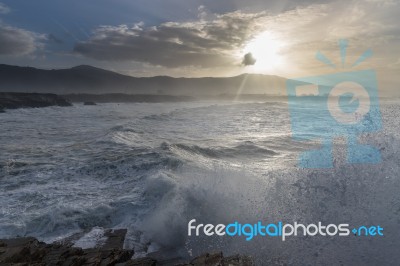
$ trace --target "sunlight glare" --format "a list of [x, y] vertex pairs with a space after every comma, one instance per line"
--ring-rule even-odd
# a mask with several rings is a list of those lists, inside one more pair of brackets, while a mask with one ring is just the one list
[[283, 47], [283, 43], [276, 38], [269, 32], [264, 32], [253, 39], [247, 44], [244, 50], [244, 53], [251, 53], [256, 60], [256, 63], [252, 67], [256, 71], [269, 71], [278, 67], [283, 64], [283, 58], [279, 53], [281, 48]]

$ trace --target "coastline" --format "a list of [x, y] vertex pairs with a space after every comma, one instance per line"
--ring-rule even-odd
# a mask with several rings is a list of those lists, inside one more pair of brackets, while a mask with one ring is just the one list
[[8, 109], [29, 108], [37, 108], [54, 106], [58, 106], [65, 107], [72, 106], [72, 104], [62, 97], [55, 94], [45, 93], [24, 93], [4, 92], [0, 92], [0, 112], [5, 112], [3, 111]]
[[134, 266], [155, 266], [159, 265], [202, 266], [220, 265], [243, 266], [250, 266], [254, 265], [253, 260], [247, 256], [237, 255], [226, 257], [221, 252], [209, 253], [196, 257], [189, 261], [179, 258], [164, 253], [157, 259], [157, 252], [151, 254], [147, 257], [139, 258], [132, 258], [135, 254], [134, 250], [123, 249], [123, 245], [127, 229], [109, 230], [104, 234], [107, 238], [102, 245], [84, 249], [75, 246], [71, 243], [67, 241], [56, 242], [49, 244], [40, 241], [33, 237], [23, 237], [8, 239], [0, 239], [0, 265], [72, 265], [77, 266], [84, 265], [88, 266], [103, 265]]

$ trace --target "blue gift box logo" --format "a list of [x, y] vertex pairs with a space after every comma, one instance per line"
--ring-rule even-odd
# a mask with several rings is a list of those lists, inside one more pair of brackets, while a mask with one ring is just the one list
[[[364, 70], [362, 71], [342, 72], [333, 74], [293, 79], [287, 80], [287, 90], [293, 140], [320, 140], [322, 145], [319, 149], [306, 151], [301, 154], [299, 160], [299, 166], [306, 168], [328, 168], [333, 167], [332, 142], [334, 137], [347, 137], [347, 163], [378, 163], [381, 159], [379, 150], [372, 146], [358, 143], [359, 134], [378, 131], [382, 126], [375, 70]], [[332, 67], [337, 67], [318, 51], [317, 59]], [[357, 65], [373, 54], [368, 49], [353, 65]], [[342, 60], [343, 66], [345, 62], [346, 41], [340, 41]], [[301, 93], [310, 90], [316, 91], [312, 95]]]

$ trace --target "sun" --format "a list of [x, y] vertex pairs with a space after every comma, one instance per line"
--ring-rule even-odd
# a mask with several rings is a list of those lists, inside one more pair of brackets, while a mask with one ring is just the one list
[[280, 49], [285, 45], [276, 38], [269, 32], [264, 32], [257, 36], [253, 39], [245, 46], [244, 50], [244, 54], [251, 53], [256, 60], [255, 64], [251, 67], [256, 71], [270, 71], [282, 65], [283, 63], [283, 58], [280, 54]]

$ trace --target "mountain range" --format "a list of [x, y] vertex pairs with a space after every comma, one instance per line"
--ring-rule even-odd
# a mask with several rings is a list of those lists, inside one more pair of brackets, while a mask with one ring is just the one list
[[0, 64], [0, 92], [50, 93], [59, 94], [105, 94], [116, 93], [131, 94], [189, 96], [214, 96], [221, 95], [254, 94], [279, 95], [284, 94], [286, 79], [278, 76], [255, 74], [244, 74], [232, 77], [177, 78], [166, 76], [144, 77], [135, 77], [124, 75], [114, 72], [86, 65], [77, 66], [67, 69], [58, 69], [48, 70], [29, 67], [15, 66]]

